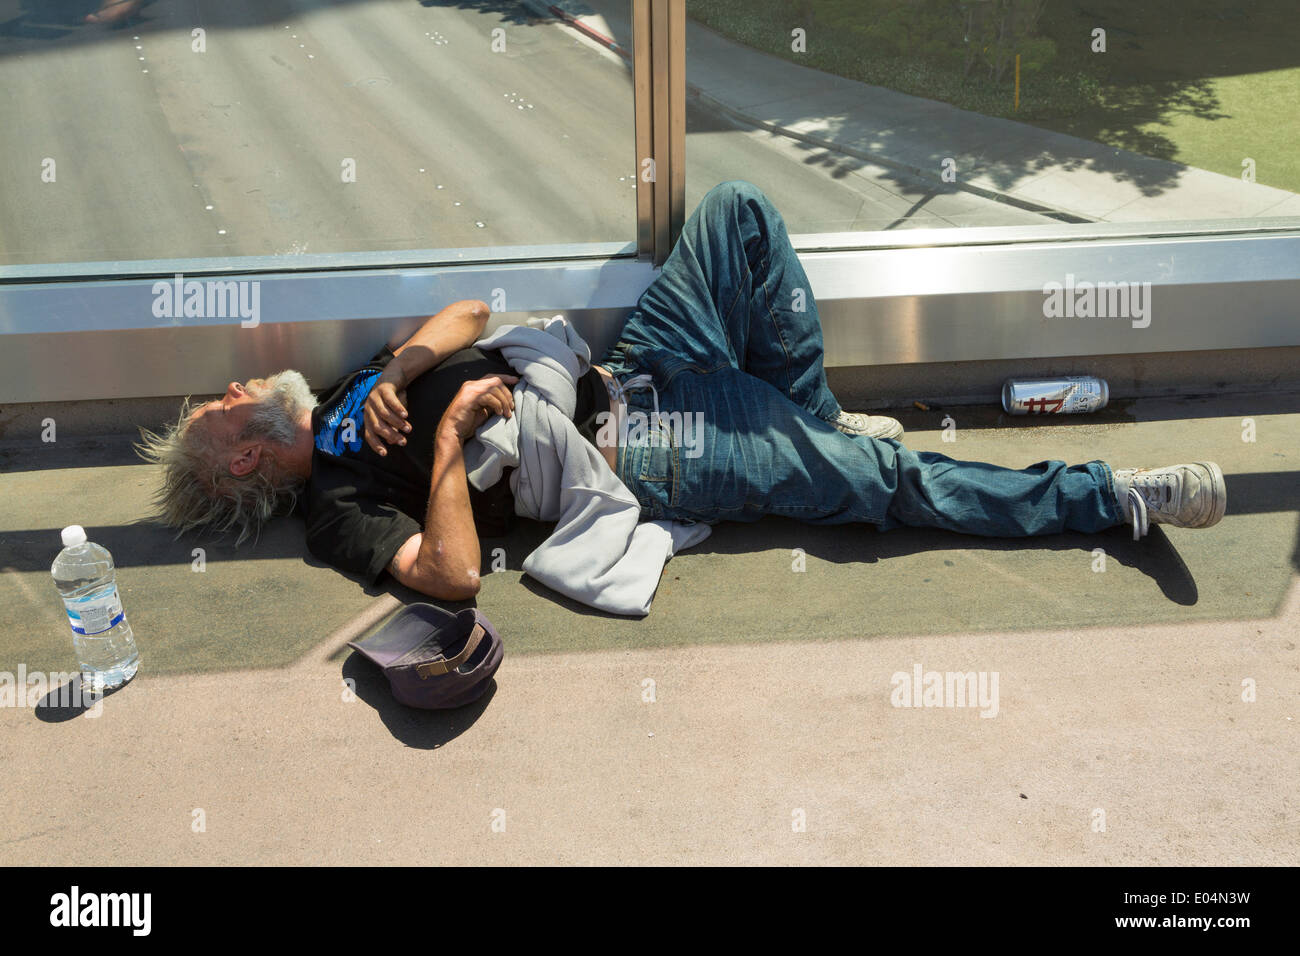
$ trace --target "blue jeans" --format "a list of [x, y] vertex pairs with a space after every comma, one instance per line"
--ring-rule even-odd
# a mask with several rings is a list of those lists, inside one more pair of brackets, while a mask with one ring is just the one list
[[[782, 217], [759, 188], [745, 181], [728, 181], [711, 189], [691, 216], [661, 272], [641, 296], [620, 337], [602, 363], [618, 379], [648, 372], [652, 386], [627, 392], [630, 420], [639, 412], [649, 420], [644, 440], [631, 428], [632, 441], [618, 450], [618, 477], [637, 496], [645, 517], [703, 521], [753, 521], [764, 515], [779, 515], [817, 524], [868, 522], [881, 527], [922, 526], [988, 536], [1023, 536], [1073, 531], [1094, 532], [1122, 523], [1109, 467], [1100, 461], [1068, 467], [1062, 461], [1045, 461], [1020, 470], [910, 450], [898, 442], [842, 434], [831, 423], [842, 410], [826, 384], [820, 323], [807, 277], [793, 250]], [[666, 418], [655, 425], [655, 410]]]

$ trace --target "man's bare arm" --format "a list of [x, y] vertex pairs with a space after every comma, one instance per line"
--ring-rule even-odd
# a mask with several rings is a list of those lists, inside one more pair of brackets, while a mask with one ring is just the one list
[[407, 540], [389, 565], [392, 576], [409, 587], [442, 600], [466, 600], [478, 594], [481, 555], [471, 507], [463, 454], [463, 443], [493, 414], [511, 415], [513, 411], [513, 397], [508, 386], [518, 379], [513, 376], [491, 376], [464, 384], [440, 421], [436, 434], [429, 503], [423, 532]]
[[481, 337], [490, 314], [486, 303], [478, 300], [463, 300], [450, 305], [428, 320], [416, 333], [394, 352], [394, 357], [379, 376], [367, 397], [364, 410], [364, 436], [367, 443], [379, 456], [387, 456], [387, 444], [404, 444], [403, 435], [411, 431], [406, 408], [406, 389], [409, 384], [454, 353], [470, 346]]
[[400, 548], [389, 569], [400, 582], [416, 590], [444, 600], [464, 600], [474, 597], [480, 589], [479, 573], [481, 554], [471, 509], [461, 443], [454, 437], [446, 439], [440, 431], [436, 442], [429, 503], [423, 532], [414, 535]]
[[427, 320], [422, 327], [394, 352], [395, 357], [385, 369], [379, 381], [390, 381], [400, 390], [456, 352], [468, 347], [481, 338], [490, 314], [487, 304], [479, 300], [463, 300], [451, 304]]

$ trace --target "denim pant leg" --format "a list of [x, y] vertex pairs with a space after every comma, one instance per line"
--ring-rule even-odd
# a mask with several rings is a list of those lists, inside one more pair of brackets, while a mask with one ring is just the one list
[[1101, 460], [1072, 466], [1058, 460], [1042, 461], [1023, 469], [1013, 469], [982, 462], [957, 461], [935, 452], [915, 452], [900, 445], [897, 457], [897, 487], [881, 531], [903, 526], [935, 527], [965, 533], [996, 537], [1020, 537], [1072, 531], [1094, 533], [1124, 522], [1115, 498], [1111, 469]]
[[728, 365], [760, 378], [820, 419], [834, 420], [841, 408], [828, 388], [823, 365], [823, 342], [819, 317], [808, 279], [793, 249], [782, 216], [757, 186], [737, 179], [713, 187], [689, 217], [660, 274], [642, 294], [606, 364], [616, 376], [647, 370], [645, 355], [672, 356], [705, 372]]
[[[1121, 523], [1108, 467], [1099, 461], [1067, 468], [1063, 462], [1042, 462], [1019, 471], [986, 463], [957, 461], [935, 453], [913, 451], [895, 441], [844, 435], [764, 382], [733, 368], [701, 373], [683, 369], [659, 389], [659, 411], [675, 413], [682, 427], [658, 443], [633, 443], [620, 451], [619, 477], [637, 496], [647, 517], [704, 521], [753, 521], [765, 515], [780, 515], [815, 524], [870, 522], [886, 530], [904, 525], [942, 528], [963, 533], [1003, 537], [1049, 534], [1067, 530], [1094, 532]], [[629, 396], [629, 410], [651, 415], [651, 395], [637, 392]]]

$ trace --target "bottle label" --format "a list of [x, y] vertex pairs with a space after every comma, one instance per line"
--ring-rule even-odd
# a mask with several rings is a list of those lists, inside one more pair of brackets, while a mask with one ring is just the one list
[[65, 600], [70, 626], [75, 634], [92, 635], [110, 630], [124, 619], [124, 611], [115, 585], [106, 593], [102, 592], [78, 599]]

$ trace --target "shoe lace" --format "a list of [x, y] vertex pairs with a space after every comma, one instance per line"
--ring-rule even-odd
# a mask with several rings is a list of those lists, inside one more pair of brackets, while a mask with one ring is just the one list
[[1134, 540], [1147, 533], [1149, 522], [1148, 510], [1153, 508], [1159, 513], [1167, 513], [1175, 495], [1174, 479], [1168, 474], [1148, 474], [1137, 473], [1132, 477], [1127, 496], [1133, 518], [1134, 528]]

